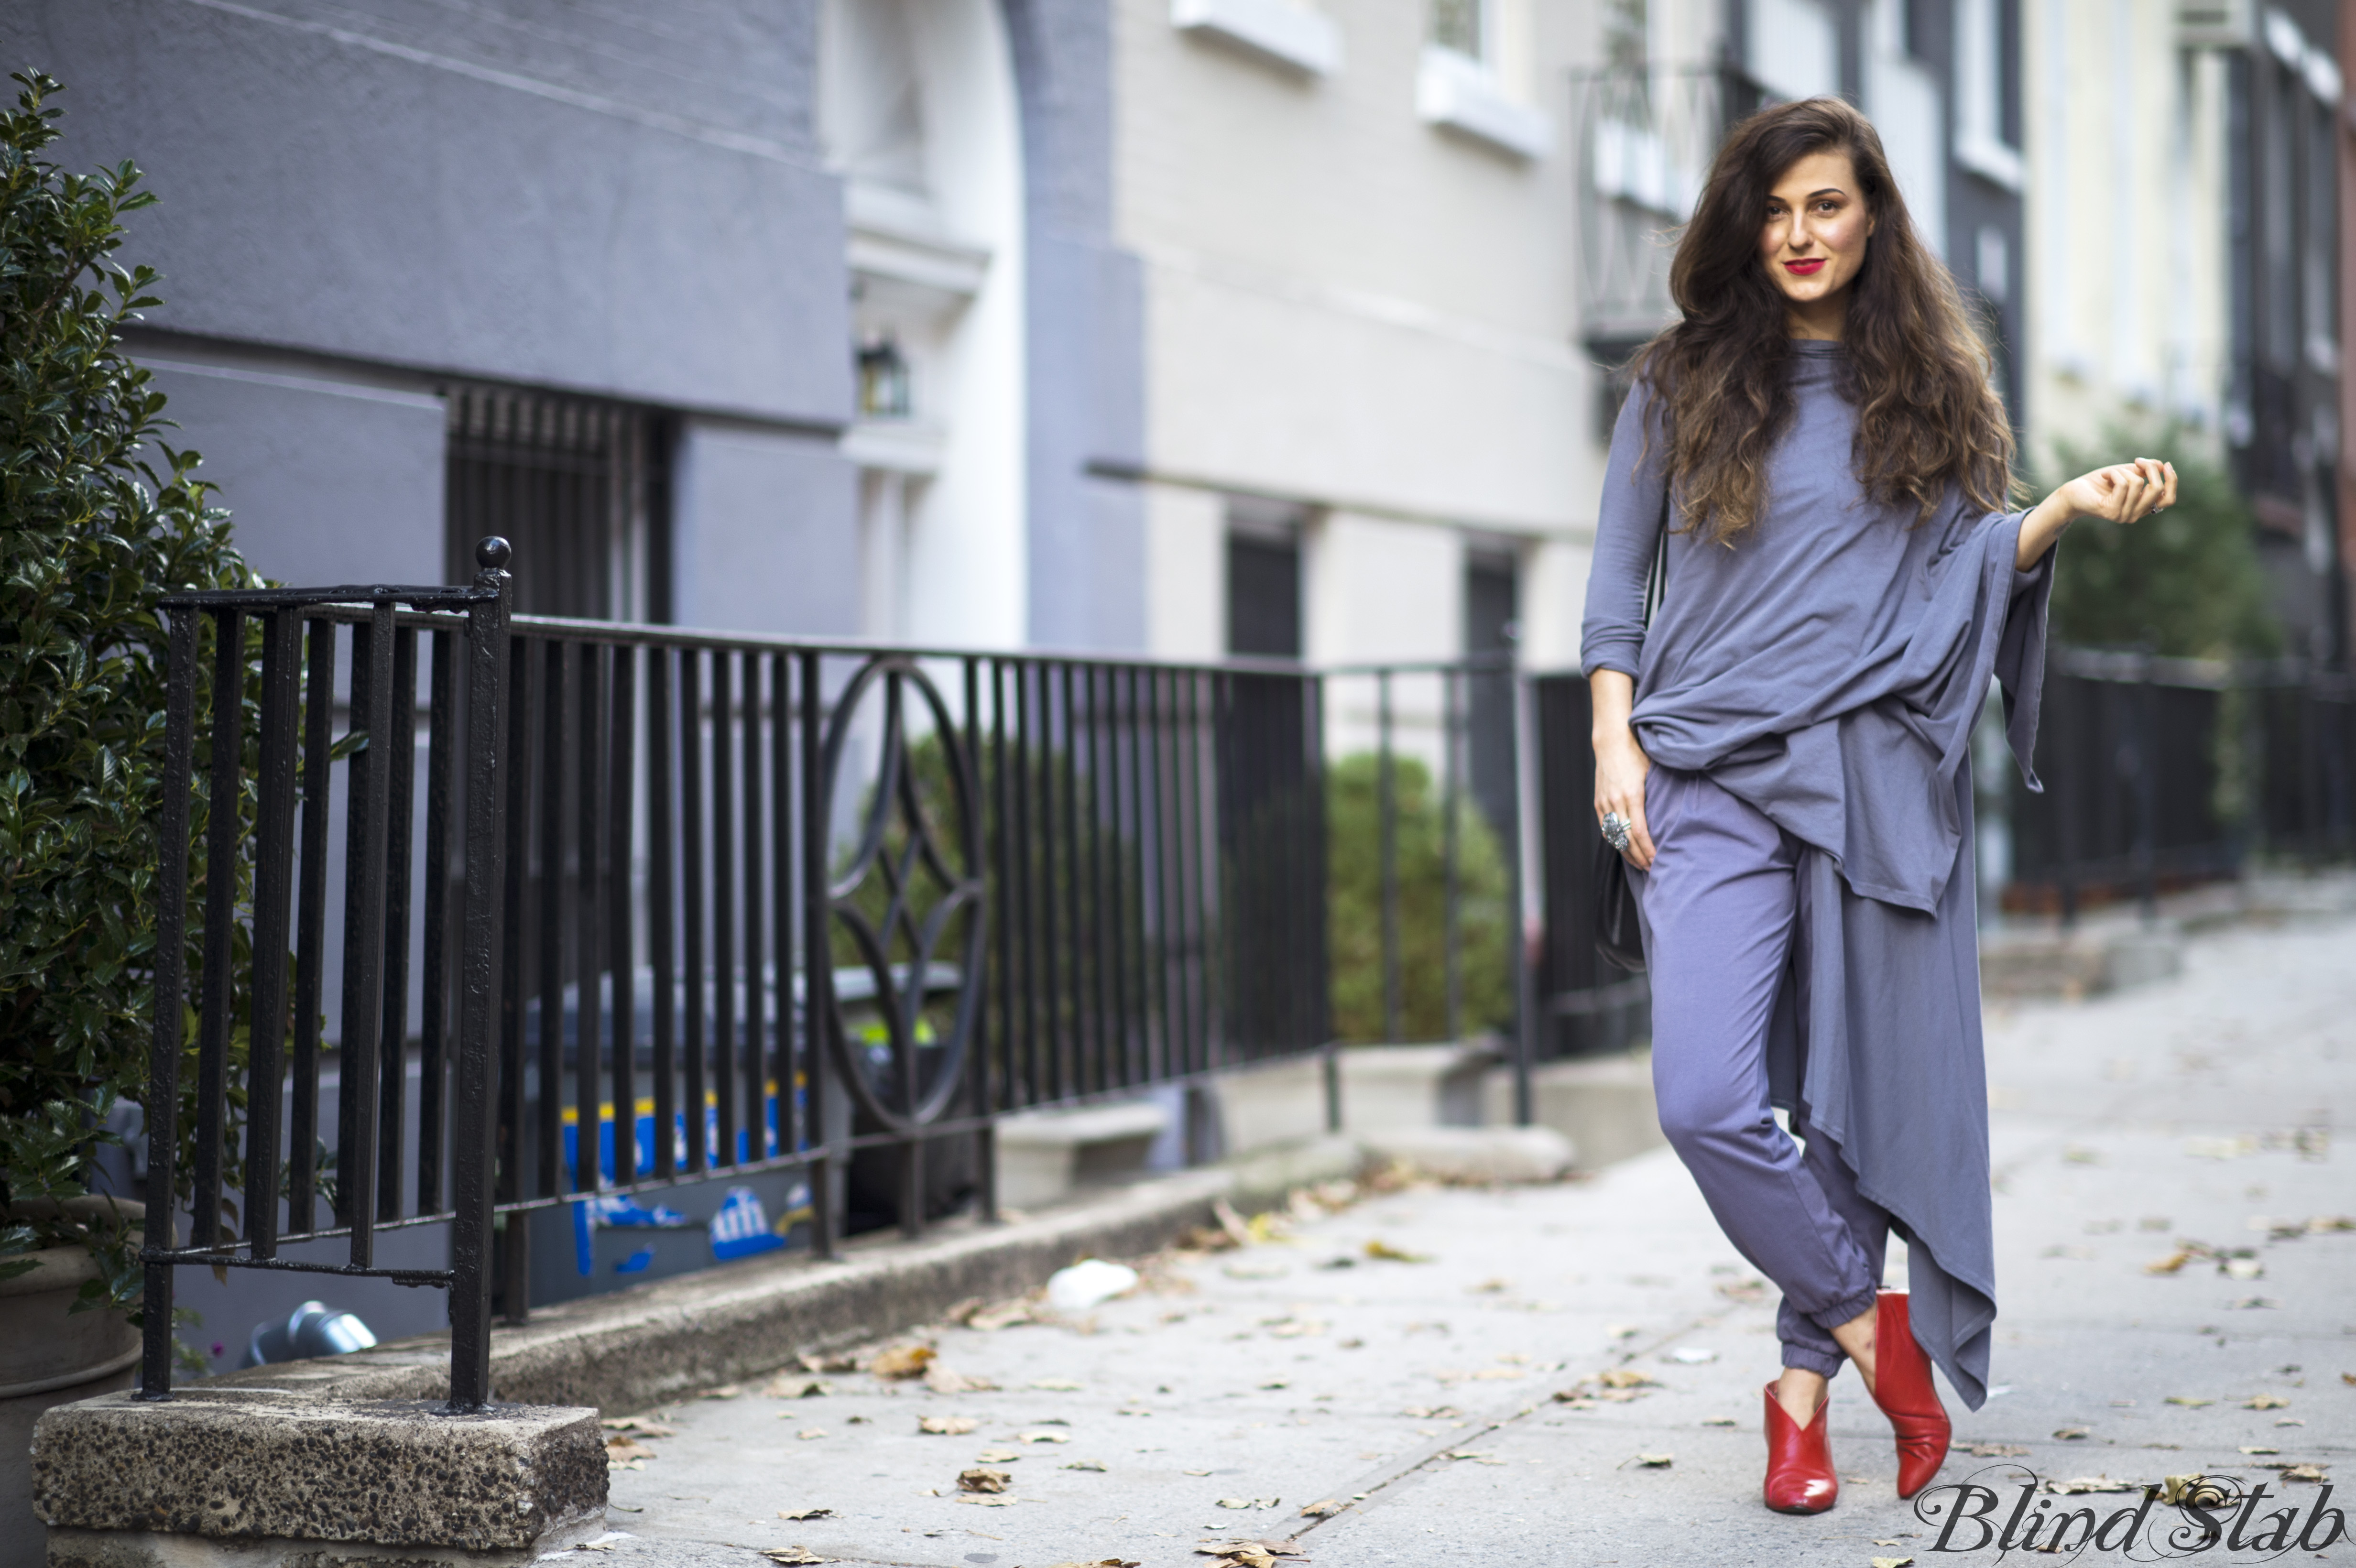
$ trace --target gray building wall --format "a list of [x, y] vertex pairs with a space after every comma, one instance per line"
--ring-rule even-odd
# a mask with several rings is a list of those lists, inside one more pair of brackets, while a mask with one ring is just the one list
[[[150, 325], [175, 336], [154, 351], [194, 368], [162, 383], [261, 569], [284, 580], [442, 575], [440, 456], [425, 433], [435, 376], [455, 375], [591, 393], [766, 428], [777, 453], [759, 517], [674, 519], [681, 538], [727, 537], [730, 579], [791, 581], [744, 630], [841, 631], [857, 597], [849, 468], [831, 445], [850, 414], [849, 318], [840, 182], [820, 165], [810, 126], [816, 8], [772, 0], [673, 0], [661, 6], [505, 0], [458, 9], [421, 0], [263, 0], [232, 8], [198, 0], [0, 0], [0, 33], [13, 66], [38, 66], [67, 83], [61, 161], [70, 167], [134, 158], [162, 200], [134, 218], [126, 254], [165, 274]], [[681, 496], [739, 497], [734, 473], [698, 476], [701, 455], [722, 449], [689, 439], [676, 468]], [[293, 352], [310, 363], [276, 381], [241, 376], [256, 348]], [[681, 581], [711, 573], [682, 555]]]
[[1143, 650], [1146, 636], [1143, 497], [1133, 478], [1144, 464], [1142, 266], [1113, 242], [1112, 48], [1109, 0], [1004, 0], [1022, 106], [1026, 187], [1027, 349], [1029, 359], [1029, 638], [1049, 647]]

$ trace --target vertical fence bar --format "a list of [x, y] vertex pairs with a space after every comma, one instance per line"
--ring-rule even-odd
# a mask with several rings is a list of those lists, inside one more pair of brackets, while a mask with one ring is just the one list
[[648, 651], [648, 903], [652, 1000], [654, 1175], [663, 1180], [677, 1174], [677, 1031], [675, 956], [676, 928], [675, 911], [676, 886], [673, 760], [678, 743], [671, 713], [676, 661], [670, 649], [656, 647]]
[[[997, 1028], [994, 1039], [983, 1033], [984, 1071], [975, 1113], [994, 1117], [1007, 1095], [1003, 1084], [1014, 1070], [1017, 938], [1012, 923], [1011, 897], [1013, 870], [1011, 846], [1012, 792], [1008, 763], [1006, 660], [993, 657], [988, 661], [991, 718], [984, 802], [980, 806], [982, 865], [988, 877], [994, 915], [992, 991], [984, 1002], [995, 1004]], [[985, 1223], [999, 1220], [993, 1131], [987, 1127], [978, 1143], [978, 1210]]]
[[1021, 1086], [1015, 1103], [1027, 1105], [1041, 1098], [1043, 1026], [1040, 1004], [1041, 943], [1037, 939], [1036, 902], [1033, 889], [1032, 814], [1037, 778], [1032, 752], [1034, 719], [1029, 667], [1023, 660], [1009, 660], [1001, 667], [1012, 677], [1014, 720], [1010, 753], [1009, 810], [1005, 828], [1010, 863], [1011, 923], [1021, 932], [1012, 950], [1013, 983], [1021, 987], [1020, 1028], [1008, 1071]]
[[286, 1017], [287, 945], [294, 816], [296, 717], [299, 704], [300, 614], [292, 607], [271, 611], [264, 623], [252, 940], [252, 995], [245, 1155], [244, 1220], [252, 1257], [277, 1256], [280, 1140]]
[[[159, 807], [159, 851], [149, 1081], [150, 1104], [177, 1107], [182, 1037], [182, 1002], [185, 996], [186, 923], [189, 805], [193, 782], [194, 697], [197, 677], [198, 610], [176, 606], [169, 611], [164, 765]], [[145, 1268], [141, 1398], [153, 1402], [169, 1399], [173, 1358], [173, 1269], [169, 1263], [148, 1261]], [[148, 1173], [144, 1242], [149, 1253], [167, 1252], [175, 1245], [177, 1115], [147, 1116]]]
[[[536, 950], [526, 931], [534, 914], [529, 896], [535, 753], [531, 743], [536, 642], [501, 632], [507, 681], [506, 786], [502, 794], [501, 855], [502, 920], [498, 927], [499, 962], [497, 1001], [499, 1029], [496, 1201], [513, 1204], [524, 1197], [528, 1069], [524, 1036], [526, 952]], [[507, 1217], [499, 1253], [498, 1289], [503, 1320], [515, 1325], [528, 1321], [530, 1289], [529, 1215], [514, 1211]], [[470, 809], [476, 783], [475, 723], [470, 708], [467, 773]], [[482, 656], [474, 640], [481, 629], [470, 624], [467, 652], [470, 701], [477, 676], [475, 661]], [[475, 845], [470, 816], [466, 853], [471, 875]], [[471, 941], [472, 900], [464, 917]]]
[[[962, 834], [968, 869], [993, 883], [990, 801], [994, 769], [986, 762], [981, 715], [981, 660], [970, 656], [961, 661], [964, 731], [962, 741], [969, 761], [975, 792], [969, 802], [971, 816]], [[968, 1114], [988, 1118], [993, 1114], [995, 1096], [991, 1016], [989, 940], [1001, 933], [985, 927], [983, 993], [974, 1013], [969, 1052]], [[994, 1123], [986, 1119], [973, 1136], [978, 1211], [985, 1222], [996, 1220], [994, 1166]], [[987, 902], [976, 904], [968, 918], [984, 920]], [[1002, 964], [995, 967], [1002, 976]]]
[[1093, 1072], [1090, 1087], [1099, 1092], [1118, 1085], [1113, 1068], [1119, 1057], [1119, 1016], [1114, 1003], [1117, 947], [1111, 936], [1117, 912], [1108, 897], [1108, 861], [1114, 850], [1107, 814], [1109, 767], [1106, 758], [1105, 669], [1092, 663], [1077, 667], [1086, 746], [1086, 796], [1076, 794], [1074, 802], [1086, 863], [1086, 912], [1074, 932], [1088, 959]]
[[320, 1162], [317, 1136], [319, 1054], [323, 1012], [327, 846], [331, 799], [332, 706], [335, 667], [336, 624], [314, 619], [307, 627], [302, 788], [304, 796], [298, 892], [291, 1103], [289, 1110], [289, 1164], [287, 1233], [301, 1234], [316, 1230], [316, 1179]]
[[2157, 874], [2160, 773], [2157, 684], [2152, 680], [2147, 655], [2133, 692], [2136, 770], [2136, 832], [2134, 856], [2141, 918], [2147, 926], [2157, 924]]
[[1203, 1072], [1221, 1064], [1225, 1056], [1225, 1018], [1217, 987], [1215, 922], [1225, 911], [1215, 910], [1214, 896], [1217, 827], [1205, 816], [1204, 749], [1205, 687], [1215, 687], [1219, 677], [1184, 671], [1178, 677], [1182, 742], [1180, 747], [1182, 891], [1185, 910], [1187, 944], [1193, 955], [1188, 980], [1195, 1034], [1189, 1072]]
[[1506, 777], [1514, 795], [1507, 852], [1509, 874], [1507, 923], [1511, 979], [1515, 999], [1513, 1062], [1515, 1125], [1526, 1126], [1534, 1121], [1532, 1071], [1537, 1026], [1534, 978], [1528, 953], [1524, 837], [1530, 818], [1523, 773], [1525, 719], [1525, 690], [1515, 669], [1509, 664], [1499, 672], [1507, 718], [1506, 746]]
[[701, 654], [689, 648], [680, 654], [679, 741], [682, 890], [683, 987], [686, 1078], [683, 1110], [689, 1173], [702, 1172], [708, 1164], [706, 1051], [707, 991], [710, 977], [704, 952], [704, 901], [705, 847], [703, 827], [702, 708], [701, 694]]
[[717, 1100], [717, 1166], [725, 1167], [738, 1163], [735, 1033], [736, 1027], [734, 866], [732, 659], [726, 653], [714, 653], [712, 661], [711, 730], [711, 842], [713, 1001], [712, 1076]]
[[770, 1004], [777, 1020], [768, 1053], [768, 1074], [777, 1084], [777, 1154], [794, 1154], [810, 1142], [794, 1035], [794, 656], [779, 653], [768, 661], [768, 743], [770, 867], [770, 963], [777, 974], [777, 986]]
[[414, 628], [395, 628], [385, 783], [387, 792], [386, 904], [383, 955], [380, 1149], [377, 1218], [385, 1221], [400, 1218], [402, 1167], [406, 1154], [406, 1051], [411, 893], [411, 858], [414, 785], [417, 636]]
[[747, 649], [742, 656], [741, 761], [743, 774], [743, 877], [744, 1026], [743, 1063], [745, 1094], [745, 1159], [755, 1161], [766, 1158], [769, 1110], [764, 1034], [763, 962], [763, 810], [760, 677], [760, 655]]
[[[465, 932], [462, 946], [452, 1240], [450, 1403], [456, 1410], [477, 1410], [489, 1401], [489, 1262], [493, 1221], [495, 1045], [502, 976], [499, 969], [506, 839], [499, 774], [503, 688], [508, 658], [506, 543], [487, 539], [477, 555], [482, 568], [476, 583], [496, 595], [469, 606]], [[509, 1253], [523, 1253], [519, 1225], [510, 1232]]]
[[1134, 719], [1125, 691], [1133, 699], [1133, 670], [1128, 666], [1110, 666], [1104, 670], [1108, 731], [1107, 750], [1109, 805], [1107, 834], [1112, 909], [1109, 925], [1113, 934], [1114, 1018], [1122, 1086], [1133, 1085], [1142, 1081], [1142, 1006], [1132, 1007], [1132, 986], [1142, 991], [1141, 964], [1137, 944], [1141, 933], [1132, 929], [1132, 904], [1128, 885], [1138, 878], [1130, 862], [1139, 837], [1130, 831], [1130, 801], [1137, 789]]
[[192, 1153], [192, 1247], [209, 1247], [220, 1237], [225, 1149], [229, 1034], [235, 983], [231, 964], [241, 819], [240, 808], [243, 667], [243, 616], [232, 609], [216, 614], [204, 883], [203, 952], [198, 977], [199, 999], [196, 1146]]
[[563, 1004], [564, 861], [564, 811], [572, 749], [568, 733], [572, 706], [565, 692], [568, 644], [552, 637], [544, 643], [541, 698], [541, 785], [534, 804], [540, 832], [537, 943], [538, 1029], [538, 1197], [552, 1197], [562, 1192]]
[[1051, 667], [1041, 662], [1033, 667], [1037, 677], [1039, 703], [1039, 887], [1042, 921], [1040, 945], [1045, 1017], [1044, 1048], [1047, 1057], [1033, 1093], [1044, 1098], [1064, 1098], [1075, 1093], [1069, 1069], [1071, 1051], [1065, 1024], [1066, 1000], [1061, 976], [1058, 911], [1063, 859], [1058, 854], [1057, 814], [1055, 808], [1058, 741], [1069, 752], [1068, 707], [1059, 725]]
[[382, 600], [372, 608], [363, 647], [355, 647], [354, 680], [353, 722], [364, 730], [368, 741], [352, 756], [346, 869], [348, 890], [340, 1075], [344, 1116], [338, 1163], [340, 1208], [350, 1229], [349, 1258], [353, 1267], [373, 1267], [381, 979], [385, 922], [385, 879], [393, 700], [394, 605]]
[[808, 1176], [813, 1200], [812, 1250], [819, 1258], [832, 1258], [836, 1253], [833, 1155], [824, 1114], [833, 1018], [827, 877], [830, 783], [825, 773], [820, 655], [808, 651], [800, 656], [799, 730], [802, 815], [801, 881], [804, 983], [803, 1022], [809, 1103], [820, 1132]]
[[626, 644], [611, 649], [607, 805], [607, 966], [610, 976], [609, 1016], [612, 1019], [611, 1095], [614, 1110], [614, 1165], [616, 1184], [626, 1187], [637, 1180], [636, 1050], [637, 1034], [632, 915], [633, 902], [632, 855], [635, 813], [637, 652]]
[[1441, 736], [1443, 750], [1442, 828], [1445, 1009], [1446, 1038], [1459, 1040], [1463, 1033], [1460, 823], [1462, 779], [1462, 685], [1468, 677], [1455, 668], [1440, 671], [1443, 700]]
[[1403, 1007], [1399, 944], [1399, 894], [1398, 869], [1392, 672], [1386, 668], [1377, 673], [1377, 764], [1376, 795], [1380, 891], [1380, 933], [1385, 1041], [1398, 1042], [1403, 1035]]
[[417, 1166], [417, 1212], [429, 1213], [441, 1210], [447, 1114], [446, 1093], [449, 1061], [450, 845], [450, 762], [454, 745], [455, 676], [459, 638], [449, 631], [436, 630], [432, 638], [433, 659], [428, 719], [420, 1074]]
[[585, 640], [577, 645], [578, 680], [575, 786], [577, 790], [576, 848], [578, 869], [572, 912], [574, 923], [573, 1002], [574, 1152], [570, 1187], [574, 1193], [594, 1192], [600, 1189], [605, 1105], [602, 1062], [605, 1031], [600, 990], [606, 933], [602, 917], [605, 892], [600, 866], [604, 835], [603, 723], [605, 646]]

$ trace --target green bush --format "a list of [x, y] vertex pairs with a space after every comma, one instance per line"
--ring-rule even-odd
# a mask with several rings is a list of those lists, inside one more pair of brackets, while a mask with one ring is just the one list
[[[194, 473], [198, 455], [162, 443], [164, 398], [120, 351], [120, 329], [154, 304], [152, 269], [117, 265], [123, 217], [153, 202], [132, 163], [76, 176], [42, 157], [58, 135], [54, 80], [21, 72], [16, 111], [0, 116], [0, 1201], [77, 1196], [91, 1188], [102, 1119], [116, 1100], [143, 1098], [151, 1039], [166, 635], [155, 600], [166, 591], [260, 586], [230, 546], [228, 521]], [[0, 1227], [0, 1275], [32, 1266], [4, 1255], [68, 1240], [92, 1245], [109, 1279], [86, 1290], [84, 1305], [135, 1306], [140, 1286], [130, 1247], [56, 1220]], [[190, 843], [201, 845], [209, 806], [200, 742]], [[196, 973], [202, 887], [189, 888], [189, 970]], [[183, 1126], [193, 1111], [193, 1070], [184, 1072]]]
[[[1332, 1004], [1336, 1038], [1346, 1042], [1379, 1041], [1385, 1037], [1381, 915], [1382, 890], [1377, 755], [1357, 752], [1330, 766], [1327, 774]], [[1419, 760], [1397, 756], [1394, 760], [1402, 1038], [1425, 1042], [1447, 1039], [1444, 805], [1428, 767]], [[1466, 1034], [1500, 1027], [1511, 1017], [1509, 874], [1499, 839], [1467, 795], [1457, 805], [1462, 1027]]]
[[2056, 641], [2081, 646], [2148, 645], [2162, 655], [2211, 657], [2273, 654], [2279, 646], [2280, 632], [2269, 610], [2250, 514], [2224, 469], [2181, 427], [2140, 430], [2115, 426], [2104, 432], [2099, 450], [2060, 444], [2049, 485], [2117, 460], [2118, 453], [2166, 454], [2176, 465], [2180, 490], [2176, 506], [2129, 528], [2086, 521], [2072, 528], [2057, 558], [2051, 612]]

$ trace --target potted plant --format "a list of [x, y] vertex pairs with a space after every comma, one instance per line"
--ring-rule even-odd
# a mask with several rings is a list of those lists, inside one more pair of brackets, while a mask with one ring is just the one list
[[[155, 602], [166, 591], [260, 586], [230, 546], [228, 521], [194, 473], [198, 457], [162, 443], [164, 398], [120, 349], [121, 329], [151, 305], [152, 269], [117, 264], [123, 216], [152, 202], [133, 164], [76, 176], [42, 156], [58, 136], [54, 80], [22, 72], [15, 111], [0, 114], [0, 1541], [21, 1517], [29, 1425], [40, 1408], [130, 1382], [142, 1296], [140, 1205], [104, 1189], [100, 1160], [116, 1104], [144, 1099], [152, 1037], [157, 805], [163, 738], [166, 630]], [[208, 812], [202, 761], [189, 832], [201, 844]], [[191, 886], [188, 928], [193, 974], [203, 890]], [[251, 795], [224, 806], [251, 819]], [[192, 1121], [193, 1096], [171, 1113]]]

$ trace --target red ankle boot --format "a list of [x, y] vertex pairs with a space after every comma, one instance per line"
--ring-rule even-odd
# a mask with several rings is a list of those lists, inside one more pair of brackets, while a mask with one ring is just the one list
[[1839, 1482], [1828, 1452], [1828, 1392], [1805, 1429], [1797, 1424], [1776, 1399], [1776, 1383], [1765, 1384], [1765, 1432], [1768, 1447], [1768, 1464], [1763, 1490], [1766, 1505], [1775, 1511], [1800, 1514], [1820, 1513], [1835, 1506]]
[[1884, 1289], [1877, 1295], [1876, 1374], [1870, 1394], [1895, 1427], [1899, 1464], [1898, 1494], [1901, 1499], [1911, 1499], [1935, 1477], [1948, 1451], [1952, 1426], [1934, 1389], [1930, 1360], [1911, 1332], [1908, 1293]]

